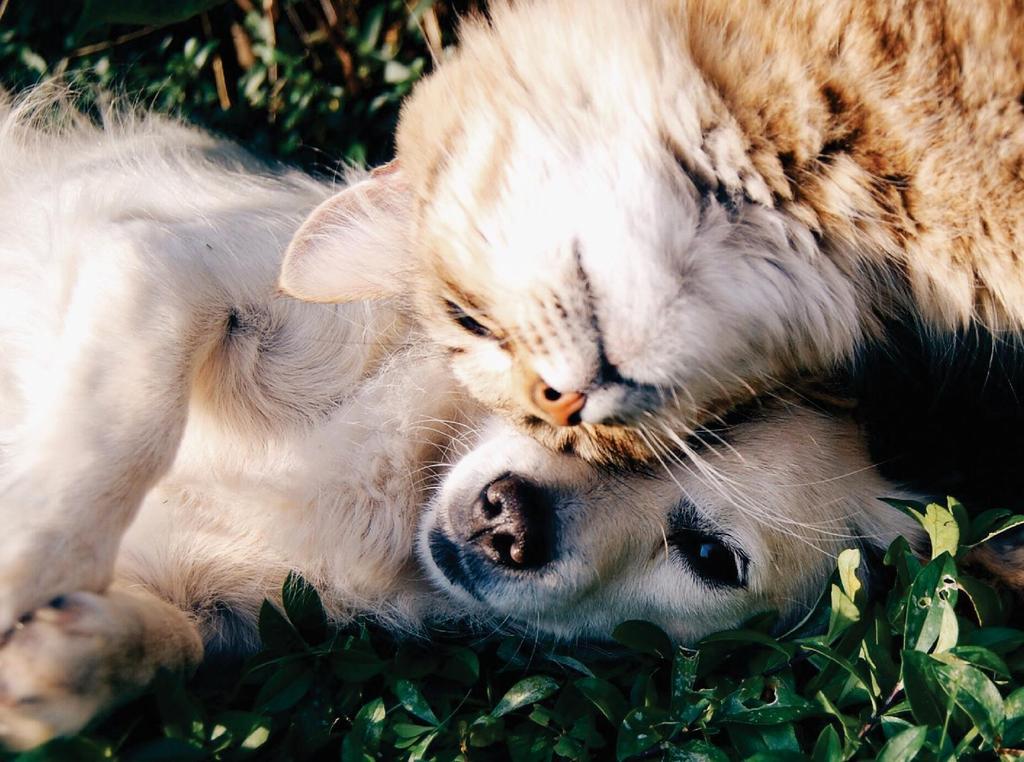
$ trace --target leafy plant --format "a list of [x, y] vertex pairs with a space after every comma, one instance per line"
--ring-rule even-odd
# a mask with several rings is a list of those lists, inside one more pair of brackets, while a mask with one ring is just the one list
[[377, 163], [389, 157], [400, 100], [431, 65], [431, 56], [443, 56], [443, 44], [452, 41], [457, 14], [474, 6], [466, 3], [402, 0], [189, 0], [180, 3], [161, 0], [12, 0], [0, 3], [0, 85], [14, 91], [59, 74], [82, 90], [124, 93], [148, 107], [173, 113], [238, 139], [254, 151], [271, 154], [315, 168], [332, 168], [338, 160]]
[[619, 647], [585, 651], [541, 646], [515, 638], [474, 641], [397, 641], [363, 624], [332, 632], [315, 590], [295, 575], [283, 587], [283, 611], [265, 602], [259, 620], [264, 649], [225, 682], [223, 673], [189, 688], [169, 679], [77, 738], [56, 741], [20, 759], [302, 759], [307, 758], [445, 760], [471, 759], [552, 760], [667, 758], [673, 760], [943, 760], [975, 757], [1015, 759], [1024, 753], [1024, 634], [1011, 624], [1009, 601], [964, 568], [971, 547], [1021, 525], [1024, 518], [994, 511], [972, 518], [953, 500], [948, 506], [893, 503], [919, 520], [931, 541], [926, 558], [914, 554], [903, 539], [895, 540], [875, 574], [887, 576], [887, 594], [873, 599], [867, 595], [862, 557], [855, 548], [842, 552], [827, 597], [796, 631], [774, 638], [769, 616], [708, 638], [693, 649], [675, 646], [661, 630], [646, 622], [625, 622], [612, 634]]

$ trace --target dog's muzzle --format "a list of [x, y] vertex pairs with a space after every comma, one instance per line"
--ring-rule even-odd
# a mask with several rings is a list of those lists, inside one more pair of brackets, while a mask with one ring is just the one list
[[506, 474], [487, 484], [470, 506], [452, 506], [449, 515], [452, 537], [436, 526], [429, 532], [429, 547], [432, 559], [448, 580], [475, 595], [479, 583], [498, 574], [528, 574], [541, 569], [555, 559], [556, 531], [555, 501], [544, 488], [515, 474]]

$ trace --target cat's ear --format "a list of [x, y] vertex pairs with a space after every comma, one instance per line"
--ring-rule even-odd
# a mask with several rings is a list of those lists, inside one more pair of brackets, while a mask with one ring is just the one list
[[410, 220], [410, 192], [396, 161], [375, 170], [365, 179], [339, 192], [319, 205], [304, 222], [293, 238], [285, 254], [278, 284], [283, 293], [303, 300], [318, 302], [343, 302], [386, 298], [404, 290], [410, 269], [409, 236], [407, 231]]

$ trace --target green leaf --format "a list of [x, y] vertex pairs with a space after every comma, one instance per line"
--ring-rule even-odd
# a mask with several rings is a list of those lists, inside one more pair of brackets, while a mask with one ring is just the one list
[[1005, 716], [1008, 719], [1024, 718], [1024, 687], [1015, 690], [1007, 697], [1004, 704]]
[[282, 600], [287, 617], [307, 643], [317, 644], [327, 640], [328, 633], [327, 617], [316, 589], [296, 572], [289, 572], [282, 589]]
[[810, 641], [805, 641], [800, 644], [802, 648], [818, 655], [834, 663], [849, 675], [859, 686], [863, 688], [871, 703], [873, 710], [877, 711], [877, 703], [868, 679], [854, 664], [829, 648]]
[[919, 724], [940, 726], [944, 725], [952, 708], [952, 704], [942, 687], [943, 676], [939, 670], [940, 664], [929, 655], [919, 651], [905, 650], [903, 654], [903, 679], [905, 692], [914, 718]]
[[383, 3], [376, 3], [369, 8], [366, 14], [358, 46], [358, 52], [362, 55], [367, 55], [373, 51], [377, 46], [383, 22], [384, 14], [386, 7]]
[[254, 750], [263, 746], [270, 736], [270, 726], [267, 724], [263, 724], [252, 729], [250, 733], [242, 738], [239, 747], [246, 750]]
[[438, 725], [439, 721], [420, 690], [409, 680], [400, 679], [395, 682], [394, 691], [400, 702], [405, 709], [418, 718], [434, 726]]
[[903, 731], [890, 738], [879, 752], [877, 762], [911, 762], [924, 746], [928, 730], [926, 726], [914, 726]]
[[861, 559], [860, 550], [853, 548], [848, 548], [840, 552], [837, 561], [837, 566], [842, 590], [851, 601], [858, 602], [858, 597], [862, 589], [862, 585], [856, 574]]
[[226, 2], [226, 0], [177, 0], [170, 2], [163, 0], [85, 0], [74, 37], [79, 38], [83, 33], [103, 24], [124, 24], [160, 26], [189, 19]]
[[826, 714], [834, 718], [839, 724], [842, 729], [844, 741], [848, 747], [855, 749], [859, 743], [859, 735], [862, 724], [859, 719], [848, 715], [842, 711], [823, 693], [819, 691], [815, 696], [815, 700], [821, 705]]
[[597, 678], [581, 678], [574, 683], [575, 687], [614, 725], [619, 726], [629, 709], [629, 705], [620, 690], [611, 683], [605, 680]]
[[333, 652], [330, 657], [334, 673], [343, 680], [349, 682], [363, 682], [383, 672], [388, 663], [381, 659], [367, 642], [360, 640], [354, 642], [344, 649]]
[[677, 746], [672, 746], [666, 752], [664, 758], [667, 762], [729, 762], [729, 758], [726, 753], [709, 743], [699, 740], [692, 740]]
[[639, 707], [633, 709], [627, 714], [619, 728], [616, 746], [616, 755], [618, 760], [623, 760], [645, 751], [661, 741], [662, 737], [657, 727], [665, 718], [663, 713], [651, 708]]
[[1003, 700], [994, 684], [979, 670], [949, 654], [929, 655], [916, 651], [904, 651], [904, 680], [907, 696], [916, 720], [921, 724], [944, 725], [954, 702], [971, 719], [978, 731], [989, 744], [994, 743], [1002, 727], [1004, 716]]
[[501, 717], [517, 709], [540, 701], [552, 695], [559, 689], [559, 682], [547, 676], [533, 676], [521, 680], [508, 690], [492, 711], [491, 716], [496, 718]]
[[704, 638], [700, 642], [701, 650], [705, 645], [728, 643], [750, 644], [763, 646], [776, 651], [787, 658], [791, 658], [796, 651], [795, 647], [787, 643], [783, 643], [763, 633], [753, 630], [737, 629], [713, 634]]
[[965, 634], [961, 641], [961, 645], [976, 645], [984, 647], [998, 654], [1006, 655], [1024, 646], [1024, 631], [1007, 627], [984, 627]]
[[418, 739], [424, 735], [430, 733], [435, 729], [434, 726], [419, 725], [412, 723], [395, 723], [391, 729], [398, 738], [405, 739]]
[[577, 740], [568, 735], [563, 735], [555, 744], [552, 750], [557, 756], [573, 759], [578, 759], [584, 750], [584, 746]]
[[956, 554], [959, 546], [959, 527], [951, 512], [942, 506], [933, 503], [926, 507], [924, 515], [920, 520], [923, 527], [930, 538], [932, 550], [931, 558], [934, 559], [947, 552], [952, 556]]
[[757, 726], [738, 725], [734, 726], [727, 725], [730, 739], [740, 756], [748, 758], [756, 754], [771, 752], [794, 752], [799, 753], [801, 748], [792, 723], [782, 723], [777, 725]]
[[554, 744], [550, 736], [543, 732], [539, 733], [524, 729], [509, 734], [507, 745], [511, 762], [546, 762], [552, 758]]
[[899, 679], [899, 668], [893, 659], [892, 632], [880, 604], [875, 604], [871, 622], [862, 642], [862, 654], [870, 669], [872, 677], [878, 686], [877, 693], [887, 695], [892, 691]]
[[988, 670], [1000, 678], [1010, 679], [1009, 669], [1005, 661], [989, 649], [979, 646], [964, 645], [951, 648], [948, 653], [958, 658], [977, 667]]
[[661, 657], [665, 659], [671, 659], [674, 650], [671, 640], [665, 632], [655, 625], [649, 622], [641, 620], [629, 620], [616, 627], [612, 634], [613, 639], [619, 643], [635, 651]]
[[[975, 520], [975, 526], [982, 530], [973, 543], [972, 547], [982, 544], [1002, 534], [1024, 525], [1024, 515], [1010, 515], [1008, 511], [991, 511], [983, 514]], [[995, 514], [996, 520], [986, 524], [984, 520], [987, 514]]]
[[990, 744], [994, 744], [1001, 731], [1004, 718], [1003, 698], [991, 680], [979, 670], [960, 660], [947, 655], [944, 663], [940, 665], [939, 671], [943, 679], [942, 688], [970, 718], [981, 735]]
[[842, 748], [841, 741], [838, 734], [832, 725], [827, 725], [819, 735], [812, 752], [812, 758], [814, 762], [841, 762], [842, 758]]
[[952, 497], [947, 497], [947, 508], [953, 516], [959, 528], [960, 540], [960, 545], [962, 549], [966, 539], [972, 537], [973, 529], [970, 513], [959, 501]]
[[671, 692], [669, 706], [671, 718], [687, 727], [704, 711], [707, 701], [703, 699], [697, 700], [692, 691], [699, 663], [699, 657], [697, 652], [690, 654], [680, 647], [674, 657], [671, 678]]
[[723, 702], [720, 709], [723, 719], [736, 723], [763, 725], [774, 725], [821, 714], [821, 708], [796, 693], [787, 681], [775, 678], [769, 678], [763, 682], [763, 687], [745, 686], [729, 695]]
[[364, 705], [355, 716], [351, 730], [345, 736], [342, 743], [341, 758], [343, 762], [362, 762], [366, 756], [375, 757], [380, 747], [386, 713], [386, 709], [383, 700], [378, 697]]
[[440, 672], [447, 678], [466, 685], [472, 685], [478, 680], [480, 673], [480, 666], [479, 659], [473, 651], [464, 647], [454, 647]]
[[263, 647], [268, 650], [280, 653], [300, 652], [306, 650], [306, 644], [294, 627], [287, 619], [270, 601], [264, 600], [260, 610], [258, 627]]
[[1005, 699], [1004, 706], [1005, 721], [1003, 734], [1002, 745], [1010, 747], [1019, 747], [1024, 741], [1024, 687], [1015, 690]]
[[274, 713], [282, 712], [289, 709], [304, 697], [314, 683], [314, 675], [305, 663], [293, 662], [281, 666], [263, 685], [256, 696], [255, 704], [261, 712]]
[[578, 659], [564, 654], [553, 653], [546, 655], [547, 660], [559, 665], [573, 670], [587, 677], [595, 677], [595, 674], [591, 668]]
[[[955, 562], [947, 552], [931, 561], [918, 573], [911, 586], [906, 599], [906, 619], [904, 631], [904, 645], [919, 651], [929, 651], [943, 635], [948, 643], [951, 636], [949, 631], [957, 627], [952, 607], [956, 601], [957, 586]], [[955, 631], [951, 641], [956, 642]]]
[[974, 610], [976, 618], [980, 626], [984, 627], [1000, 623], [1002, 616], [1002, 605], [996, 592], [988, 585], [967, 574], [961, 572], [958, 576], [959, 589], [967, 596]]
[[895, 567], [897, 574], [897, 589], [903, 589], [909, 586], [921, 569], [922, 565], [904, 537], [898, 536], [893, 540], [884, 557], [884, 564]]
[[438, 735], [435, 731], [425, 736], [408, 748], [408, 754], [407, 758], [408, 762], [417, 762], [423, 758], [428, 748]]
[[503, 739], [505, 735], [505, 721], [486, 714], [476, 717], [469, 729], [469, 742], [471, 746], [479, 748], [488, 746]]
[[933, 649], [935, 653], [947, 651], [957, 643], [959, 638], [959, 626], [957, 617], [952, 606], [948, 602], [941, 607], [941, 612], [938, 635]]
[[166, 672], [160, 672], [154, 685], [154, 691], [164, 732], [169, 737], [189, 741], [204, 742], [206, 732], [200, 708], [188, 694], [180, 676]]
[[855, 602], [837, 585], [831, 585], [830, 591], [831, 605], [831, 610], [828, 630], [826, 638], [829, 641], [834, 641], [854, 624], [860, 621], [861, 613]]
[[210, 741], [221, 741], [219, 748], [225, 748], [233, 746], [248, 750], [253, 750], [261, 747], [269, 739], [271, 723], [269, 719], [262, 715], [250, 712], [232, 711], [228, 711], [218, 714], [212, 724], [213, 728], [210, 735]]

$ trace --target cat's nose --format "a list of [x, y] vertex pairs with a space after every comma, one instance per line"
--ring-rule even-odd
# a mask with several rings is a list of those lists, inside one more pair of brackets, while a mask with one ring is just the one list
[[575, 426], [581, 422], [581, 412], [586, 404], [587, 396], [581, 392], [560, 392], [550, 386], [542, 379], [537, 379], [534, 383], [531, 396], [536, 407], [541, 411], [548, 422], [557, 426]]

